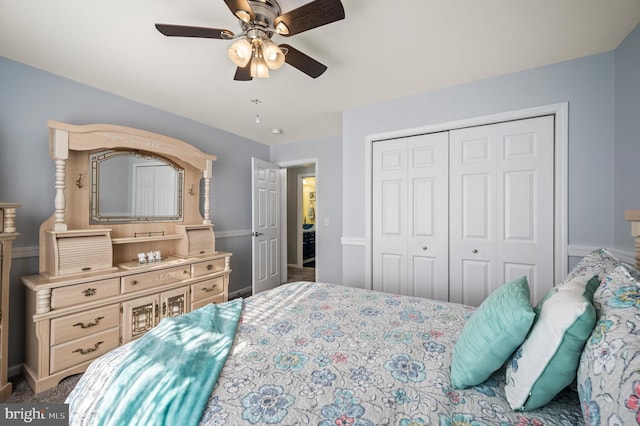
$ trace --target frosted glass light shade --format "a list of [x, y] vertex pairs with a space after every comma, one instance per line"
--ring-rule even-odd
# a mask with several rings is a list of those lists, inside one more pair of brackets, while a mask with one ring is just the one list
[[243, 38], [238, 40], [232, 44], [228, 51], [228, 55], [232, 62], [239, 67], [244, 67], [248, 64], [251, 59], [252, 53], [252, 46], [247, 40]]
[[274, 70], [280, 68], [284, 64], [285, 60], [285, 56], [279, 47], [269, 40], [263, 42], [263, 46], [262, 50], [264, 59], [266, 63], [269, 68]]
[[255, 78], [269, 78], [269, 69], [266, 62], [264, 58], [260, 55], [261, 56], [253, 56], [251, 63], [250, 75]]

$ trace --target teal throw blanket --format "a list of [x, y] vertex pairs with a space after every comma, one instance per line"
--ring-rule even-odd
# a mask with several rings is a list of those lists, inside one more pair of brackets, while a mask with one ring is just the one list
[[181, 316], [163, 319], [159, 325], [133, 343], [129, 353], [125, 356], [108, 386], [102, 401], [98, 405], [97, 415], [92, 424], [122, 426], [147, 425], [197, 425], [232, 345], [242, 309], [242, 299], [236, 299], [223, 304], [209, 305]]

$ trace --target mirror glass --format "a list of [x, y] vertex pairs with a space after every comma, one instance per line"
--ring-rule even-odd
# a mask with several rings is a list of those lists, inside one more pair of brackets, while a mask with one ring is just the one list
[[118, 223], [170, 221], [182, 221], [183, 197], [183, 184], [184, 170], [164, 159], [147, 152], [133, 151], [110, 150], [92, 154], [89, 159], [91, 174], [90, 178], [91, 192], [90, 206], [92, 223]]

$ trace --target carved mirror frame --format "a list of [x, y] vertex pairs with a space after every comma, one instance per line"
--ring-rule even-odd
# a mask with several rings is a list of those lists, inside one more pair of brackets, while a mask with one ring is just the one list
[[[183, 141], [148, 131], [121, 126], [100, 124], [90, 125], [75, 125], [54, 121], [48, 121], [50, 137], [50, 155], [55, 163], [55, 198], [54, 203], [55, 211], [49, 229], [56, 231], [64, 231], [68, 230], [67, 215], [67, 198], [65, 194], [70, 180], [67, 176], [67, 170], [70, 151], [91, 151], [111, 149], [137, 150], [151, 152], [158, 156], [193, 167], [200, 172], [203, 182], [203, 210], [201, 218], [202, 224], [211, 224], [210, 214], [211, 194], [212, 162], [216, 160], [216, 156], [205, 153]], [[80, 175], [77, 184], [82, 184]]]

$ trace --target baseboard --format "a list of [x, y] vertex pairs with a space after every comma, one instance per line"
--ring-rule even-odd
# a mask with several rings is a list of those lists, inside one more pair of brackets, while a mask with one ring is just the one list
[[21, 374], [23, 370], [22, 364], [18, 364], [18, 365], [9, 366], [8, 369], [7, 373], [8, 377], [12, 377], [17, 376]]
[[249, 295], [252, 291], [252, 286], [248, 286], [235, 291], [228, 294], [228, 299], [231, 300], [231, 299], [239, 297], [240, 295], [249, 293]]

